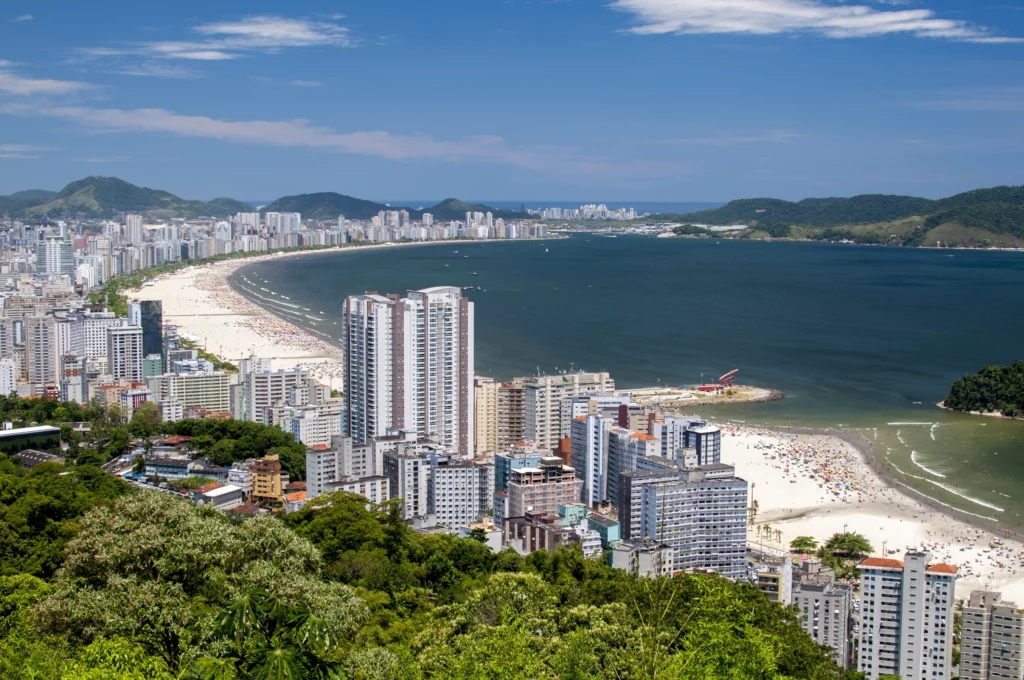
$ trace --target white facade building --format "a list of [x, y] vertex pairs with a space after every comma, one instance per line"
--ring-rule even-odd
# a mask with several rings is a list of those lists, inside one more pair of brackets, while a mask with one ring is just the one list
[[141, 327], [135, 326], [118, 326], [107, 328], [107, 349], [108, 371], [115, 378], [138, 382], [143, 380], [142, 362], [143, 358], [143, 332]]
[[949, 680], [951, 670], [953, 639], [956, 568], [945, 564], [928, 564], [930, 554], [923, 552], [907, 552], [903, 561], [885, 558], [868, 558], [857, 566], [861, 571], [861, 635], [858, 641], [858, 670], [866, 675], [869, 680], [876, 680], [881, 675], [897, 675], [906, 680]]
[[358, 442], [365, 442], [391, 428], [413, 431], [433, 438], [443, 445], [457, 449], [462, 455], [471, 455], [474, 447], [474, 400], [473, 377], [474, 355], [473, 305], [457, 287], [436, 287], [408, 293], [406, 298], [385, 297], [371, 293], [346, 299], [344, 318], [346, 424], [345, 432]]
[[553, 450], [557, 448], [561, 434], [561, 404], [563, 399], [593, 393], [614, 391], [614, 382], [607, 373], [594, 373], [578, 372], [569, 374], [538, 377], [527, 382], [525, 386], [525, 439], [535, 442], [539, 445]]

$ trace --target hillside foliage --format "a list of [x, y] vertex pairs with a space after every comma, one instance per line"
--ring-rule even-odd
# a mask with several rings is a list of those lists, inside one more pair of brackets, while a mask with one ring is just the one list
[[[58, 569], [42, 576], [17, 571], [0, 576], [0, 676], [7, 678], [136, 680], [278, 678], [321, 680], [626, 680], [736, 678], [761, 680], [848, 679], [863, 677], [840, 669], [797, 625], [795, 610], [777, 607], [752, 586], [702, 574], [643, 580], [584, 557], [578, 548], [536, 553], [524, 558], [508, 549], [496, 555], [475, 538], [418, 534], [404, 523], [399, 501], [374, 506], [359, 496], [335, 492], [294, 515], [239, 519], [170, 495], [131, 489], [127, 493], [93, 497], [83, 511], [75, 507], [68, 540], [56, 548]], [[0, 462], [0, 488], [25, 476]], [[60, 479], [59, 466], [30, 474]], [[16, 491], [15, 503], [29, 494]]]
[[966, 412], [999, 412], [1008, 417], [1024, 417], [1024, 361], [1017, 361], [1008, 366], [986, 365], [977, 374], [967, 374], [953, 384], [949, 393], [944, 402], [945, 406], [954, 410]]

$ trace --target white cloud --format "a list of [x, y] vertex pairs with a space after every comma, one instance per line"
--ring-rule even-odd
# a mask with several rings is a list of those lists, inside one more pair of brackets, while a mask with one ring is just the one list
[[642, 35], [673, 34], [740, 34], [755, 35], [810, 34], [833, 38], [849, 38], [904, 34], [925, 38], [934, 38], [981, 43], [1021, 42], [1021, 39], [992, 35], [988, 29], [957, 20], [938, 18], [933, 10], [925, 9], [885, 10], [863, 5], [832, 5], [822, 0], [614, 0], [610, 7], [632, 14], [639, 23], [629, 31]]
[[744, 144], [767, 143], [781, 143], [803, 138], [805, 136], [798, 132], [786, 130], [775, 130], [764, 134], [756, 135], [725, 134], [700, 137], [692, 137], [661, 140], [656, 143], [667, 144], [724, 146], [730, 146]]
[[64, 94], [90, 88], [88, 84], [80, 82], [45, 79], [34, 79], [18, 76], [8, 70], [10, 62], [0, 61], [0, 93], [19, 95]]
[[988, 88], [978, 88], [943, 92], [929, 98], [916, 101], [909, 103], [915, 108], [946, 111], [995, 112], [1017, 112], [1024, 111], [1024, 87], [992, 87]]
[[5, 159], [32, 159], [40, 157], [36, 152], [42, 151], [47, 149], [47, 147], [29, 145], [13, 144], [0, 144], [0, 158]]
[[297, 148], [308, 148], [396, 160], [434, 159], [456, 162], [475, 162], [514, 166], [553, 174], [635, 178], [677, 176], [690, 170], [678, 163], [640, 160], [617, 160], [583, 155], [573, 148], [538, 146], [515, 146], [496, 136], [480, 136], [457, 140], [443, 140], [420, 134], [404, 135], [381, 131], [340, 132], [302, 120], [275, 121], [255, 120], [230, 121], [195, 115], [185, 115], [162, 109], [106, 109], [72, 106], [44, 106], [29, 110], [22, 108], [6, 112], [21, 115], [40, 115], [74, 120], [99, 132], [139, 132], [162, 133], [240, 143]]
[[20, 22], [29, 21], [33, 20], [33, 16], [29, 14], [24, 14], [16, 17], [11, 20], [13, 22]]
[[158, 41], [128, 44], [122, 47], [93, 47], [80, 49], [79, 53], [88, 58], [103, 58], [133, 56], [141, 56], [151, 59], [176, 59], [196, 61], [216, 61], [237, 59], [254, 53], [274, 53], [287, 48], [326, 46], [339, 47], [350, 47], [356, 44], [348, 28], [332, 20], [296, 19], [277, 16], [252, 16], [240, 20], [200, 24], [192, 29], [202, 37], [195, 40]]

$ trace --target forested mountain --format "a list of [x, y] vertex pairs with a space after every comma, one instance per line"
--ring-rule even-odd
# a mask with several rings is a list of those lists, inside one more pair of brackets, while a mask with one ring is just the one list
[[261, 209], [265, 212], [300, 212], [304, 218], [321, 219], [334, 219], [341, 215], [351, 219], [369, 219], [382, 210], [407, 210], [412, 218], [418, 219], [425, 213], [429, 213], [437, 220], [464, 220], [466, 212], [491, 212], [495, 218], [510, 219], [531, 219], [529, 214], [516, 211], [503, 210], [480, 204], [468, 204], [453, 198], [446, 199], [433, 206], [421, 209], [383, 204], [332, 192], [323, 192], [282, 197]]
[[[256, 207], [248, 203], [230, 198], [216, 198], [208, 202], [183, 199], [166, 191], [136, 186], [119, 178], [92, 176], [70, 183], [59, 192], [28, 190], [0, 197], [0, 214], [6, 213], [22, 219], [57, 218], [67, 215], [91, 218], [111, 218], [120, 213], [140, 213], [156, 219], [166, 219], [174, 217], [227, 217], [238, 212], [254, 212]], [[449, 198], [427, 209], [405, 208], [357, 198], [334, 192], [322, 192], [282, 197], [263, 207], [262, 212], [300, 212], [304, 219], [334, 219], [341, 215], [351, 219], [369, 219], [382, 210], [406, 209], [414, 219], [419, 219], [424, 212], [429, 212], [438, 220], [464, 219], [466, 212], [491, 212], [495, 218], [514, 219], [529, 219], [530, 215], [516, 211], [502, 210], [479, 204], [469, 204]]]
[[735, 200], [720, 208], [684, 214], [658, 214], [647, 219], [688, 224], [727, 225], [743, 224], [752, 227], [749, 231], [729, 235], [735, 237], [758, 235], [833, 240], [851, 240], [856, 242], [915, 246], [958, 245], [1024, 247], [1024, 187], [997, 187], [972, 191], [939, 200], [893, 195], [864, 195], [847, 198], [806, 199], [796, 202], [768, 198]]
[[[333, 192], [321, 192], [317, 193], [293, 195], [280, 198], [262, 208], [261, 212], [300, 212], [304, 218], [317, 219], [336, 219], [340, 214], [350, 219], [369, 219], [382, 210], [397, 209], [384, 204]], [[419, 215], [416, 211], [408, 209], [413, 214]]]

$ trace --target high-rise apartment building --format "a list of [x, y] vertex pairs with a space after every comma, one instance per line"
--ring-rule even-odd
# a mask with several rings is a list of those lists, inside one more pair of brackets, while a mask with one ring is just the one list
[[544, 514], [557, 514], [559, 507], [577, 503], [580, 495], [583, 482], [576, 477], [574, 469], [565, 465], [559, 457], [542, 457], [535, 467], [526, 467], [513, 470], [507, 486], [508, 503], [507, 508], [508, 517], [524, 517], [527, 513]]
[[144, 235], [143, 216], [130, 214], [125, 216], [125, 242], [136, 245], [144, 242]]
[[[302, 369], [280, 369], [276, 371], [251, 371], [247, 372], [241, 385], [242, 401], [240, 419], [269, 424], [273, 424], [273, 409], [276, 405], [287, 403], [294, 390], [308, 389], [310, 380], [309, 371]], [[267, 363], [249, 364], [256, 365], [260, 368], [265, 368]], [[301, 403], [309, 403], [308, 399]]]
[[582, 480], [582, 500], [586, 505], [593, 507], [608, 499], [608, 441], [609, 433], [615, 426], [611, 421], [595, 416], [578, 416], [572, 421], [570, 434], [571, 444], [571, 459], [578, 478]]
[[13, 359], [7, 358], [0, 358], [0, 396], [8, 396], [16, 391], [18, 368]]
[[436, 523], [453, 531], [469, 524], [477, 522], [490, 505], [490, 494], [486, 485], [487, 473], [484, 467], [452, 455], [434, 455], [429, 455], [428, 511], [434, 515]]
[[230, 403], [231, 376], [221, 371], [181, 374], [165, 374], [147, 377], [146, 382], [152, 394], [152, 401], [159, 403], [170, 401], [179, 403], [183, 408], [196, 407], [212, 412], [221, 413], [230, 413]]
[[579, 372], [567, 374], [550, 376], [542, 376], [529, 380], [525, 385], [525, 438], [551, 449], [557, 448], [561, 434], [561, 403], [564, 398], [593, 393], [614, 391], [614, 382], [607, 373], [594, 373]]
[[143, 332], [143, 347], [144, 357], [155, 354], [162, 356], [164, 351], [163, 339], [162, 306], [162, 300], [145, 300], [129, 303], [129, 321], [130, 325], [141, 327]]
[[37, 271], [42, 274], [74, 276], [75, 271], [74, 250], [73, 243], [66, 237], [59, 235], [47, 235], [37, 248]]
[[57, 329], [56, 319], [52, 316], [34, 315], [24, 316], [23, 327], [25, 350], [25, 365], [28, 382], [32, 385], [42, 385], [48, 383], [56, 384], [58, 380]]
[[803, 630], [818, 644], [830, 647], [833, 652], [833, 660], [842, 668], [849, 668], [851, 663], [851, 632], [850, 628], [853, 593], [852, 587], [837, 580], [832, 569], [822, 569], [820, 560], [808, 560], [804, 565], [804, 573], [798, 573], [794, 601]]
[[1022, 656], [1022, 637], [1024, 633], [1024, 612], [1014, 603], [1002, 601], [1001, 592], [972, 591], [962, 610], [960, 641], [961, 657], [958, 676], [963, 680], [1021, 680], [1024, 676], [1024, 660]]
[[674, 480], [647, 484], [642, 486], [640, 519], [642, 536], [670, 546], [674, 551], [674, 568], [679, 569], [709, 569], [736, 580], [746, 578], [746, 534], [748, 482], [735, 476], [735, 467], [719, 464], [679, 470]]
[[520, 379], [499, 385], [497, 399], [497, 450], [504, 450], [510, 446], [526, 441], [525, 430], [525, 385]]
[[412, 431], [431, 437], [465, 455], [472, 455], [475, 442], [473, 429], [475, 417], [473, 377], [474, 356], [473, 303], [463, 297], [458, 287], [436, 287], [407, 293], [405, 298], [379, 296], [373, 293], [349, 297], [346, 301], [344, 316], [345, 374], [347, 417], [344, 431], [358, 442], [364, 442], [390, 428]]
[[881, 675], [897, 675], [907, 680], [946, 680], [950, 678], [954, 621], [953, 610], [957, 569], [947, 564], [929, 564], [929, 553], [907, 552], [903, 561], [885, 558], [869, 558], [861, 562], [861, 634], [858, 640], [858, 670], [866, 675], [869, 680], [876, 680]]
[[142, 362], [143, 358], [142, 342], [143, 334], [142, 328], [135, 326], [120, 326], [107, 328], [107, 351], [108, 371], [114, 378], [123, 379], [134, 382], [141, 382], [143, 378]]
[[474, 432], [475, 436], [475, 451], [477, 455], [498, 450], [498, 395], [500, 384], [491, 378], [476, 376], [474, 380], [474, 394], [475, 416]]

